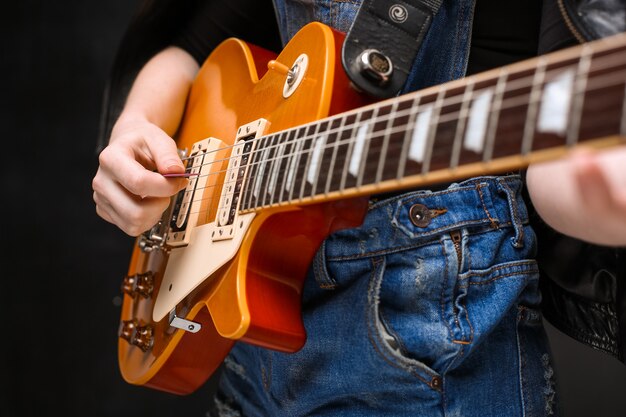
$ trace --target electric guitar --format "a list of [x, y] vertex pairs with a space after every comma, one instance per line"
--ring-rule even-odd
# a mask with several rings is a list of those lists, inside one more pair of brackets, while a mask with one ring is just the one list
[[324, 238], [334, 231], [361, 224], [370, 195], [523, 168], [530, 163], [556, 158], [579, 145], [602, 147], [618, 145], [626, 138], [626, 34], [619, 35], [376, 103], [354, 90], [339, 63], [342, 35], [321, 24], [312, 23], [302, 28], [278, 56], [233, 38], [220, 44], [204, 63], [191, 90], [177, 140], [189, 179], [188, 187], [175, 196], [159, 223], [137, 239], [123, 287], [124, 293], [117, 354], [122, 375], [127, 382], [179, 394], [192, 393], [214, 373], [237, 340], [287, 352], [298, 351], [307, 339], [300, 317], [300, 296], [309, 263]]

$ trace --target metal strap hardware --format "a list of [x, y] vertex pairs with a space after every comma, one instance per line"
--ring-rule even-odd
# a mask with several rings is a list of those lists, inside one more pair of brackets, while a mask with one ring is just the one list
[[343, 44], [342, 61], [344, 68], [355, 87], [360, 90], [379, 98], [387, 98], [397, 95], [406, 81], [413, 63], [433, 19], [443, 0], [363, 0], [359, 10]]

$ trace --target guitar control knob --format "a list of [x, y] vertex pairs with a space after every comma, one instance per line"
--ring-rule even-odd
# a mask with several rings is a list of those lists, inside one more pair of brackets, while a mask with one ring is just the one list
[[149, 298], [152, 294], [154, 289], [154, 274], [151, 272], [146, 272], [146, 273], [131, 275], [125, 277], [122, 284], [122, 291], [132, 297], [139, 295], [145, 298]]
[[125, 340], [131, 344], [140, 348], [144, 352], [145, 352], [152, 347], [154, 342], [153, 327], [150, 325], [140, 326], [137, 319], [121, 321], [119, 332], [119, 337]]

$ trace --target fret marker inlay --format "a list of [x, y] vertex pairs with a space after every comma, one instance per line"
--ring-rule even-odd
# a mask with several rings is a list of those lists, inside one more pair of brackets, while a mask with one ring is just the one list
[[572, 96], [575, 74], [574, 70], [569, 70], [560, 74], [551, 81], [546, 84], [541, 101], [537, 127], [538, 131], [549, 133], [564, 134], [567, 128], [568, 118]]
[[463, 145], [465, 149], [478, 153], [482, 153], [486, 135], [487, 125], [489, 118], [489, 110], [493, 95], [493, 89], [486, 89], [479, 94], [474, 100], [469, 113], [469, 119]]
[[267, 160], [269, 152], [269, 147], [266, 147], [262, 152], [259, 164], [259, 168], [256, 174], [255, 180], [255, 186], [253, 192], [253, 196], [258, 199], [260, 193], [260, 189], [262, 185], [262, 180], [265, 169], [267, 164]]
[[307, 173], [307, 182], [314, 186], [317, 177], [320, 165], [320, 159], [322, 155], [324, 146], [328, 137], [324, 134], [323, 136], [319, 136], [315, 139], [315, 143], [313, 151]]
[[287, 177], [285, 183], [285, 189], [290, 192], [293, 188], [293, 184], [295, 179], [295, 174], [304, 142], [302, 140], [298, 140], [295, 144], [295, 149], [292, 153], [290, 157], [288, 172]]
[[429, 129], [430, 127], [430, 121], [433, 111], [434, 105], [431, 104], [426, 106], [417, 116], [414, 130], [411, 139], [408, 156], [412, 160], [418, 162], [422, 162], [425, 154]]
[[359, 168], [361, 164], [367, 132], [369, 127], [369, 122], [359, 127], [355, 138], [353, 151], [350, 159], [349, 170], [348, 168], [349, 173], [355, 177], [357, 177], [359, 172]]
[[282, 142], [279, 146], [276, 154], [274, 158], [275, 159], [271, 174], [270, 183], [269, 182], [268, 193], [273, 195], [275, 190], [277, 181], [279, 177], [279, 170], [286, 146], [286, 142]]

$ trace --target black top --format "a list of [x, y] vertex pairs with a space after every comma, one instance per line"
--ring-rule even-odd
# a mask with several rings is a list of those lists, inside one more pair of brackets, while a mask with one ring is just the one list
[[[472, 38], [467, 74], [471, 74], [536, 56], [538, 52], [540, 35], [548, 40], [542, 40], [544, 51], [566, 44], [569, 34], [563, 32], [564, 26], [555, 0], [529, 0], [510, 2], [498, 0], [477, 0], [474, 15]], [[211, 50], [228, 37], [234, 36], [276, 52], [280, 52], [281, 44], [272, 1], [267, 0], [213, 0], [198, 2], [192, 17], [175, 39], [174, 44], [186, 50], [201, 64]], [[542, 24], [542, 12], [545, 18]]]
[[230, 37], [235, 37], [264, 48], [276, 52], [281, 52], [281, 42], [272, 1], [266, 0], [206, 0], [199, 2], [193, 15], [178, 35], [173, 44], [180, 47], [188, 52], [201, 64], [215, 47], [224, 40]]

